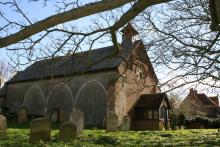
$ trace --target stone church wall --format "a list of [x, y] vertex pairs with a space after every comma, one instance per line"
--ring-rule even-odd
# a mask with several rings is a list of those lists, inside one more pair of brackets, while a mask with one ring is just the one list
[[107, 105], [115, 106], [112, 104], [108, 104], [115, 101], [109, 101], [109, 85], [112, 85], [119, 75], [114, 71], [107, 71], [105, 72], [97, 72], [95, 73], [76, 76], [63, 78], [56, 78], [48, 80], [43, 80], [26, 82], [10, 84], [8, 85], [7, 98], [7, 105], [10, 109], [11, 112], [18, 112], [18, 110], [21, 106], [25, 106], [29, 109], [29, 113], [34, 113], [39, 115], [43, 115], [47, 112], [53, 110], [51, 109], [57, 108], [63, 111], [65, 115], [64, 117], [66, 120], [69, 119], [69, 114], [73, 107], [76, 109], [79, 109], [86, 113], [85, 120], [85, 125], [93, 125], [97, 124], [102, 125], [104, 120], [102, 119], [106, 119]]

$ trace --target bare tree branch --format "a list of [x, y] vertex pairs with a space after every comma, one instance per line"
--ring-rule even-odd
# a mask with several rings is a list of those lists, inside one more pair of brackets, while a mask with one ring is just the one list
[[[53, 15], [43, 20], [26, 27], [18, 32], [2, 38], [0, 38], [0, 48], [10, 45], [25, 39], [29, 37], [42, 31], [63, 23], [81, 18], [94, 14], [113, 9], [124, 5], [131, 2], [135, 0], [103, 0], [98, 2], [88, 4], [84, 6], [70, 10], [69, 11]], [[134, 17], [146, 8], [153, 5], [161, 3], [171, 1], [169, 0], [152, 0], [148, 1], [144, 0], [140, 0], [136, 2], [136, 4], [133, 9], [130, 9], [129, 13], [123, 17], [121, 19], [115, 26], [119, 26], [117, 27], [123, 26], [124, 23], [121, 22], [127, 22], [127, 18], [129, 20]]]

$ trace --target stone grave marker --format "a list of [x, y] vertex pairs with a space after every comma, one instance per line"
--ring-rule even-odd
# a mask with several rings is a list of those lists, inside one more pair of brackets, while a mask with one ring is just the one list
[[130, 125], [131, 121], [130, 116], [126, 115], [122, 118], [121, 124], [119, 128], [121, 131], [129, 131], [130, 129]]
[[18, 116], [18, 122], [21, 123], [28, 121], [27, 120], [27, 112], [28, 114], [27, 109], [28, 108], [22, 107], [19, 109]]
[[51, 114], [51, 121], [54, 122], [58, 122], [59, 115], [59, 111], [57, 110], [53, 110]]
[[106, 122], [106, 129], [108, 132], [117, 131], [118, 129], [118, 118], [117, 114], [108, 114]]
[[7, 126], [6, 117], [5, 117], [2, 115], [0, 115], [0, 137], [5, 137], [7, 134]]
[[59, 115], [59, 122], [64, 122], [65, 118], [64, 117], [64, 111], [62, 110], [60, 110]]
[[82, 135], [83, 134], [84, 124], [84, 113], [82, 111], [78, 110], [73, 110], [70, 114], [70, 121], [74, 123], [76, 125], [77, 129], [77, 136]]
[[49, 119], [51, 118], [51, 113], [50, 112], [46, 112], [43, 117]]
[[60, 132], [59, 137], [59, 139], [62, 140], [69, 140], [73, 139], [77, 137], [77, 127], [73, 122], [69, 121], [62, 123], [60, 127], [59, 134]]
[[50, 141], [51, 137], [51, 123], [49, 119], [45, 118], [38, 118], [31, 121], [30, 131], [30, 135], [29, 142], [31, 143], [35, 143], [41, 140], [45, 142], [46, 142]]

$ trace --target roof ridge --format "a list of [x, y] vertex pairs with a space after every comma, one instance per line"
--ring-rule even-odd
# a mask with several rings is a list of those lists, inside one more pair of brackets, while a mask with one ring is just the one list
[[[12, 77], [8, 82], [8, 83], [12, 83], [24, 81], [28, 81], [38, 79], [46, 78], [52, 75], [54, 76], [71, 75], [75, 73], [82, 73], [94, 71], [109, 70], [109, 69], [113, 70], [114, 69], [124, 61], [123, 58], [128, 58], [128, 57], [133, 49], [136, 49], [139, 44], [141, 40], [138, 40], [131, 44], [129, 43], [121, 45], [120, 45], [123, 49], [120, 50], [118, 54], [114, 56], [109, 60], [109, 58], [104, 58], [102, 57], [107, 57], [108, 54], [111, 54], [111, 52], [114, 48], [114, 46], [113, 45], [94, 49], [81, 52], [79, 52], [69, 55], [62, 56], [58, 56], [53, 58], [49, 58], [41, 60], [35, 62], [24, 70]], [[101, 59], [104, 59], [96, 64], [95, 64], [90, 67], [89, 61], [90, 62], [91, 60], [94, 64], [95, 63]], [[71, 56], [75, 58], [75, 61], [71, 60]], [[91, 59], [89, 53], [94, 54], [94, 56], [91, 55]], [[88, 67], [87, 69], [88, 65], [89, 63], [89, 69]]]

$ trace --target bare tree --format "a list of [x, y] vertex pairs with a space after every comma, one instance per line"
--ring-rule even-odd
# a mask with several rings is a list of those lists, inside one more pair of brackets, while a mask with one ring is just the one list
[[[27, 10], [22, 9], [22, 1], [12, 0], [7, 0], [0, 3], [0, 8], [2, 7], [6, 9], [8, 14], [11, 9], [11, 13], [20, 16], [18, 20], [11, 20], [11, 18], [6, 15], [2, 9], [0, 9], [0, 17], [3, 21], [3, 23], [0, 27], [1, 34], [0, 35], [0, 48], [5, 48], [9, 51], [13, 52], [11, 55], [11, 60], [17, 65], [25, 65], [37, 60], [44, 58], [52, 57], [80, 50], [82, 45], [89, 44], [89, 49], [91, 49], [94, 42], [105, 36], [110, 34], [112, 42], [113, 42], [118, 50], [115, 32], [140, 13], [147, 8], [153, 5], [171, 1], [169, 0], [152, 0], [148, 1], [142, 0], [105, 0], [97, 1], [91, 0], [89, 3], [82, 0], [67, 1], [61, 0], [57, 0], [53, 1], [57, 11], [56, 14], [50, 16], [41, 20], [35, 20], [29, 16]], [[78, 19], [108, 11], [124, 6], [127, 8], [124, 13], [120, 15], [118, 20], [109, 26], [105, 26], [93, 27], [91, 24], [84, 28], [78, 28], [79, 25], [74, 25], [74, 21], [77, 21]], [[31, 0], [30, 4], [41, 3], [37, 0]], [[51, 2], [46, 0], [42, 3], [49, 3]], [[125, 4], [130, 4], [129, 6]]]
[[[78, 1], [74, 2], [65, 3], [65, 1], [61, 2], [64, 4], [64, 8], [58, 10], [64, 10], [64, 11], [44, 19], [35, 23], [32, 22], [25, 14], [19, 6], [16, 0], [12, 0], [12, 1], [1, 2], [0, 4], [3, 5], [10, 5], [11, 7], [15, 7], [15, 10], [23, 16], [27, 23], [22, 24], [17, 22], [11, 21], [8, 19], [1, 13], [1, 17], [8, 23], [2, 27], [1, 26], [1, 30], [5, 30], [12, 25], [19, 27], [18, 32], [0, 38], [0, 47], [5, 47], [9, 45], [13, 44], [28, 38], [32, 36], [43, 31], [46, 31], [45, 34], [55, 31], [60, 31], [55, 29], [49, 30], [47, 30], [55, 26], [66, 22], [75, 20], [83, 17], [117, 8], [131, 2], [135, 2], [132, 6], [121, 18], [118, 22], [109, 28], [106, 28], [102, 30], [97, 30], [100, 31], [106, 31], [108, 30], [115, 31], [119, 28], [120, 28], [124, 25], [130, 20], [132, 19], [146, 8], [153, 5], [165, 2], [167, 2], [170, 0], [156, 0], [148, 1], [140, 0], [136, 2], [137, 1], [131, 0], [120, 0], [122, 1], [114, 0], [104, 0], [92, 3], [85, 4], [84, 6], [80, 6]], [[67, 11], [65, 11], [67, 7], [69, 7], [70, 4], [74, 8]], [[72, 32], [71, 34], [76, 35], [76, 34], [80, 35], [76, 32]], [[82, 36], [83, 34], [80, 33]]]
[[13, 75], [14, 73], [14, 69], [8, 64], [3, 61], [0, 60], [0, 88], [3, 86], [4, 82], [5, 82], [10, 79]]
[[[54, 1], [56, 7], [57, 13], [41, 20], [35, 20], [26, 14], [28, 13], [21, 8], [21, 4], [16, 0], [6, 0], [0, 3], [0, 7], [6, 7], [15, 13], [20, 14], [22, 20], [11, 20], [0, 8], [0, 18], [5, 21], [0, 27], [0, 48], [5, 48], [13, 53], [11, 59], [15, 65], [25, 65], [37, 60], [44, 58], [53, 57], [60, 55], [67, 55], [79, 51], [86, 45], [88, 49], [92, 49], [94, 43], [104, 37], [108, 36], [115, 46], [116, 51], [113, 53], [117, 53], [118, 48], [116, 32], [127, 23], [135, 18], [134, 22], [140, 31], [140, 35], [143, 39], [150, 55], [158, 72], [162, 71], [176, 72], [174, 76], [160, 84], [162, 86], [167, 84], [170, 90], [192, 83], [200, 83], [219, 88], [220, 67], [219, 66], [219, 37], [220, 33], [211, 31], [209, 27], [211, 23], [208, 0], [119, 0], [108, 0], [92, 1], [88, 3], [82, 0], [67, 1], [61, 0]], [[73, 23], [79, 19], [94, 15], [101, 14], [107, 23], [104, 25], [95, 20], [90, 24], [83, 28]], [[126, 8], [120, 13], [114, 12], [115, 8]], [[104, 17], [102, 12], [109, 12], [111, 15]], [[152, 6], [154, 5], [167, 2], [171, 2], [160, 6]], [[34, 4], [41, 1], [35, 0], [30, 0], [35, 2], [29, 4]], [[50, 1], [44, 0], [43, 3], [47, 4]]]
[[143, 12], [136, 20], [137, 25], [145, 42], [146, 46], [148, 46], [148, 51], [156, 67], [158, 72], [164, 71], [173, 73], [173, 76], [160, 84], [163, 85], [169, 85], [169, 90], [183, 86], [187, 84], [197, 83], [207, 85], [216, 88], [220, 88], [220, 45], [219, 47], [220, 40], [219, 36], [220, 32], [215, 32], [210, 29], [211, 21], [208, 0], [179, 0], [160, 6], [156, 6]]

